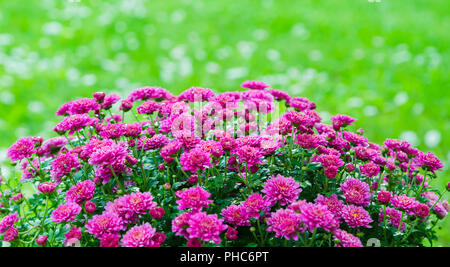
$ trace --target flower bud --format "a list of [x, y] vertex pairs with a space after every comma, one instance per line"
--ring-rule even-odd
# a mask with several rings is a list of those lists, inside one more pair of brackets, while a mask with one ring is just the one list
[[49, 195], [55, 191], [56, 185], [54, 183], [50, 182], [43, 182], [38, 185], [38, 189], [41, 193]]
[[123, 100], [121, 104], [120, 109], [121, 110], [125, 112], [129, 111], [133, 107], [133, 103], [131, 101], [124, 99], [126, 100]]
[[47, 241], [47, 236], [45, 235], [41, 235], [43, 236], [38, 236], [40, 237], [36, 238], [36, 242], [38, 245], [43, 246], [45, 245]]
[[164, 216], [165, 212], [165, 210], [161, 207], [156, 207], [151, 209], [150, 209], [149, 213], [152, 217], [152, 218], [156, 219], [160, 219]]
[[86, 212], [91, 213], [95, 212], [96, 210], [96, 204], [91, 201], [86, 201], [85, 205], [84, 206], [84, 207], [86, 211]]

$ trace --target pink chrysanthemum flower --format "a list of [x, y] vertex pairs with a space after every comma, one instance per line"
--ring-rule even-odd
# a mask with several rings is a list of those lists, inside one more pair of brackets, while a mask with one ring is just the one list
[[174, 232], [176, 236], [183, 236], [188, 239], [189, 237], [189, 233], [188, 235], [187, 229], [189, 226], [189, 220], [192, 214], [193, 213], [187, 212], [181, 214], [172, 220], [172, 232]]
[[420, 203], [416, 201], [414, 197], [409, 197], [405, 194], [402, 195], [398, 195], [393, 197], [391, 201], [391, 204], [395, 207], [408, 213], [409, 214], [413, 214], [415, 206]]
[[62, 177], [63, 177], [73, 171], [78, 171], [81, 167], [81, 165], [78, 159], [74, 154], [68, 153], [66, 154], [59, 154], [57, 158], [51, 163], [52, 168], [50, 173], [52, 178], [53, 179], [58, 182], [60, 182]]
[[212, 167], [211, 158], [210, 154], [204, 151], [200, 148], [195, 148], [187, 152], [183, 153], [180, 158], [180, 163], [182, 166], [182, 170], [186, 171], [190, 171], [196, 174], [197, 170], [203, 170], [207, 167]]
[[92, 126], [96, 120], [92, 118], [87, 114], [80, 114], [78, 115], [74, 115], [69, 117], [65, 117], [60, 123], [55, 126], [54, 131], [58, 132], [59, 133], [64, 133], [68, 131], [71, 136], [74, 132], [79, 131], [85, 127], [90, 126]]
[[363, 146], [367, 145], [367, 138], [364, 137], [356, 133], [344, 131], [343, 134], [343, 138], [349, 142], [357, 146], [359, 146], [357, 145]]
[[137, 192], [139, 193], [132, 193], [123, 197], [124, 198], [125, 208], [137, 214], [144, 214], [151, 210], [153, 208], [157, 206], [157, 203], [153, 201], [153, 196], [148, 192], [141, 193]]
[[200, 102], [205, 101], [209, 101], [215, 97], [215, 94], [211, 89], [207, 88], [195, 87], [191, 87], [185, 91], [180, 94], [178, 98], [179, 101]]
[[202, 140], [198, 145], [197, 143], [197, 148], [201, 148], [204, 151], [210, 153], [213, 157], [218, 158], [220, 158], [224, 153], [222, 146], [219, 141], [208, 140], [206, 141]]
[[10, 228], [13, 227], [15, 222], [19, 221], [19, 218], [17, 212], [15, 212], [15, 213], [7, 215], [8, 216], [3, 217], [1, 221], [0, 222], [0, 233], [4, 233], [6, 231]]
[[354, 124], [352, 123], [356, 121], [356, 119], [346, 115], [337, 114], [337, 115], [331, 117], [330, 119], [333, 123], [333, 127], [337, 132], [341, 127], [345, 127]]
[[194, 211], [200, 211], [203, 207], [208, 208], [209, 204], [213, 202], [212, 200], [208, 200], [211, 194], [201, 187], [193, 187], [188, 189], [175, 192], [175, 194], [180, 200], [175, 201], [178, 205], [178, 209], [182, 210], [187, 209], [191, 209]]
[[342, 184], [341, 185], [341, 189], [345, 198], [347, 202], [352, 203], [363, 206], [367, 206], [369, 205], [371, 196], [370, 189], [369, 185], [366, 183], [353, 178], [349, 178]]
[[250, 217], [259, 218], [261, 212], [266, 212], [269, 208], [270, 204], [268, 200], [260, 194], [258, 193], [254, 193], [248, 197], [242, 204], [245, 207], [246, 211]]
[[55, 137], [49, 139], [44, 142], [43, 143], [41, 147], [42, 151], [42, 152], [45, 156], [49, 156], [49, 155], [58, 153], [61, 148], [65, 146], [68, 142], [66, 138], [64, 137]]
[[257, 164], [264, 164], [261, 160], [262, 156], [262, 154], [259, 148], [256, 148], [248, 145], [244, 145], [244, 146], [239, 147], [238, 146], [234, 152], [238, 157], [240, 162], [246, 166], [251, 167], [256, 165]]
[[226, 208], [222, 209], [222, 211], [221, 215], [222, 215], [225, 221], [236, 226], [250, 226], [249, 215], [247, 212], [245, 207], [241, 205], [231, 205]]
[[288, 102], [289, 106], [293, 108], [298, 111], [303, 111], [311, 109], [313, 109], [317, 106], [315, 104], [308, 99], [303, 97], [291, 97]]
[[443, 163], [433, 154], [430, 152], [426, 153], [420, 153], [418, 159], [422, 167], [426, 168], [428, 170], [433, 172], [440, 169], [444, 167]]
[[331, 232], [339, 227], [339, 223], [332, 213], [327, 207], [327, 205], [306, 203], [300, 207], [300, 218], [302, 222], [308, 229], [311, 233], [315, 228], [322, 228], [327, 231]]
[[292, 239], [294, 240], [298, 240], [298, 231], [303, 232], [300, 226], [300, 219], [297, 213], [289, 209], [280, 209], [275, 212], [270, 215], [272, 216], [267, 219], [267, 223], [269, 226], [266, 230], [274, 232], [276, 237], [284, 238], [288, 240]]
[[281, 117], [270, 124], [267, 129], [267, 132], [271, 134], [277, 134], [286, 135], [291, 133], [292, 131], [292, 123], [287, 119], [283, 117]]
[[159, 134], [157, 134], [150, 138], [145, 137], [147, 136], [141, 136], [137, 141], [136, 147], [138, 150], [142, 150], [146, 151], [163, 147], [169, 143], [169, 139], [165, 135]]
[[348, 226], [353, 228], [358, 227], [362, 227], [371, 228], [370, 223], [373, 222], [372, 218], [370, 216], [369, 212], [364, 209], [363, 207], [352, 205], [346, 205], [342, 210], [342, 218], [344, 219]]
[[246, 81], [240, 85], [242, 86], [240, 87], [244, 88], [258, 90], [262, 90], [271, 86], [262, 81], [254, 81], [248, 80], [250, 81]]
[[320, 162], [324, 168], [333, 166], [338, 168], [344, 165], [344, 161], [338, 156], [334, 155], [322, 154], [312, 159], [316, 162]]
[[198, 238], [203, 241], [212, 241], [218, 244], [222, 243], [219, 234], [223, 231], [227, 229], [227, 225], [223, 224], [223, 220], [218, 218], [216, 214], [211, 214], [209, 215], [204, 212], [200, 212], [190, 216], [189, 221], [189, 226], [186, 230], [189, 235], [190, 239], [194, 238]]
[[139, 114], [152, 114], [156, 111], [158, 111], [161, 107], [161, 105], [155, 102], [151, 101], [147, 101], [142, 104], [136, 109]]
[[175, 140], [171, 140], [170, 142], [160, 149], [160, 154], [166, 162], [170, 162], [174, 160], [173, 159], [176, 153], [178, 153], [180, 149], [182, 144], [179, 142]]
[[90, 180], [86, 180], [73, 185], [68, 191], [66, 197], [66, 201], [70, 202], [74, 202], [78, 204], [79, 205], [81, 205], [83, 201], [88, 201], [92, 199], [96, 186], [94, 182]]
[[100, 239], [104, 234], [116, 233], [122, 230], [124, 230], [124, 226], [123, 222], [119, 216], [113, 213], [109, 212], [105, 212], [99, 215], [94, 215], [88, 222], [86, 226], [86, 231], [91, 234]]
[[156, 232], [156, 229], [152, 227], [149, 223], [144, 223], [143, 225], [139, 226], [135, 226], [128, 230], [121, 240], [121, 244], [125, 247], [153, 247], [156, 245], [152, 238]]
[[100, 136], [104, 139], [119, 139], [126, 134], [126, 127], [124, 124], [120, 123], [116, 123], [114, 124], [108, 123], [107, 125], [103, 126], [101, 131], [100, 132]]
[[278, 200], [282, 206], [288, 205], [298, 199], [299, 195], [302, 191], [299, 184], [291, 177], [285, 177], [278, 174], [275, 178], [274, 175], [271, 179], [267, 180], [262, 191], [261, 192], [265, 193], [267, 198], [273, 206]]
[[426, 204], [418, 203], [417, 204], [414, 208], [414, 214], [420, 217], [426, 217], [430, 216], [430, 212], [429, 214], [430, 209]]
[[320, 135], [303, 134], [299, 134], [294, 142], [304, 148], [311, 149], [316, 148], [320, 146], [323, 146], [327, 144], [327, 142], [324, 136]]
[[38, 190], [42, 193], [46, 194], [50, 194], [55, 191], [56, 185], [54, 183], [50, 182], [43, 182], [38, 185]]
[[334, 232], [334, 238], [338, 240], [337, 244], [335, 245], [338, 247], [364, 247], [359, 239], [359, 238], [343, 230], [342, 230], [339, 229]]
[[386, 207], [385, 210], [382, 208], [380, 208], [379, 221], [381, 222], [385, 220], [384, 214], [386, 214], [386, 217], [390, 224], [397, 229], [398, 229], [400, 225], [400, 221], [402, 221], [402, 225], [401, 224], [400, 230], [403, 231], [406, 225], [405, 224], [404, 219], [402, 220], [402, 213], [394, 208]]
[[7, 155], [13, 162], [27, 158], [31, 157], [35, 152], [36, 154], [35, 143], [35, 139], [32, 137], [23, 137], [25, 138], [21, 138], [14, 143], [8, 150]]
[[120, 95], [112, 93], [113, 94], [106, 95], [104, 99], [100, 106], [101, 108], [102, 109], [107, 110], [111, 108], [113, 104], [117, 103], [121, 98]]
[[318, 195], [316, 199], [315, 198], [315, 203], [327, 206], [328, 210], [331, 211], [336, 219], [340, 219], [342, 214], [341, 215], [343, 206], [344, 208], [344, 203], [341, 199], [340, 201], [335, 193], [329, 197]]
[[69, 111], [67, 112], [72, 115], [89, 113], [87, 112], [91, 111], [95, 111], [99, 109], [99, 105], [96, 100], [97, 99], [87, 98], [81, 98], [71, 102]]
[[18, 229], [11, 227], [4, 233], [3, 240], [6, 242], [11, 242], [17, 239], [18, 235]]
[[100, 247], [119, 247], [119, 242], [120, 234], [114, 233], [110, 233], [112, 234], [103, 234], [100, 241]]
[[360, 166], [361, 173], [367, 176], [368, 177], [373, 177], [378, 175], [380, 171], [380, 167], [376, 164], [372, 162], [370, 162]]
[[82, 208], [77, 204], [73, 202], [69, 202], [69, 203], [59, 205], [52, 213], [51, 216], [53, 220], [53, 222], [58, 223], [73, 221], [75, 221], [75, 217], [81, 212]]
[[99, 164], [112, 165], [120, 163], [124, 163], [125, 158], [128, 154], [127, 146], [124, 143], [120, 142], [118, 143], [110, 143], [100, 144], [99, 146], [95, 147], [93, 152], [90, 157], [88, 162], [92, 165]]
[[392, 193], [388, 191], [382, 191], [378, 193], [377, 197], [377, 201], [382, 202], [380, 203], [386, 204], [390, 202], [392, 198]]

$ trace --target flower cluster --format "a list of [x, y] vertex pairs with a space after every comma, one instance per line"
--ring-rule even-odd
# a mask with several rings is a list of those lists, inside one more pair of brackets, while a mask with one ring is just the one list
[[372, 237], [378, 239], [383, 246], [422, 246], [435, 239], [435, 227], [448, 213], [450, 208], [443, 192], [430, 187], [438, 171], [444, 166], [434, 154], [420, 151], [404, 140], [388, 139], [381, 145], [369, 142], [362, 129], [354, 130], [356, 119], [344, 114], [333, 115], [328, 123], [320, 117], [315, 104], [307, 98], [290, 95], [261, 81], [246, 81], [241, 86], [245, 91], [217, 93], [208, 88], [192, 87], [177, 96], [160, 87], [145, 87], [136, 89], [123, 99], [118, 95], [96, 92], [91, 96], [69, 101], [61, 106], [56, 113], [62, 119], [53, 129], [58, 136], [45, 140], [39, 137], [22, 137], [8, 149], [7, 156], [22, 173], [21, 177], [0, 178], [0, 240], [14, 246], [91, 246], [114, 247], [207, 246], [308, 246], [364, 247]]

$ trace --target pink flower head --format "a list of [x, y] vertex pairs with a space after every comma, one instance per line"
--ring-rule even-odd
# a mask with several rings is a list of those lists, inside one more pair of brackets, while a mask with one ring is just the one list
[[86, 201], [84, 205], [84, 207], [86, 211], [86, 212], [90, 213], [94, 213], [96, 210], [96, 204], [94, 202], [90, 201]]
[[32, 137], [23, 137], [25, 138], [21, 138], [14, 143], [8, 150], [7, 155], [13, 162], [27, 158], [31, 157], [36, 151], [35, 146], [35, 139]]
[[226, 222], [227, 222], [236, 226], [250, 226], [249, 218], [249, 214], [247, 212], [245, 207], [241, 205], [231, 205], [226, 208], [222, 209], [222, 213], [221, 214]]
[[341, 218], [342, 208], [344, 207], [344, 203], [341, 199], [340, 201], [335, 193], [329, 197], [318, 195], [316, 199], [315, 198], [315, 203], [327, 206], [328, 210], [332, 212], [335, 218], [337, 219]]
[[298, 111], [303, 111], [311, 109], [313, 109], [317, 106], [315, 104], [308, 99], [307, 98], [299, 97], [291, 97], [288, 102], [289, 106], [293, 108]]
[[408, 213], [409, 214], [413, 214], [415, 206], [420, 202], [417, 202], [414, 197], [409, 197], [405, 194], [401, 195], [398, 195], [393, 197], [391, 201], [391, 204], [395, 207]]
[[213, 157], [218, 158], [220, 158], [224, 153], [222, 146], [220, 143], [221, 142], [209, 140], [205, 141], [202, 140], [198, 145], [197, 143], [197, 148], [201, 148], [204, 151], [210, 153]]
[[84, 201], [88, 201], [92, 199], [96, 186], [94, 182], [90, 180], [86, 180], [73, 185], [68, 191], [66, 197], [66, 201], [70, 202], [74, 202], [78, 204], [79, 206]]
[[187, 90], [181, 93], [178, 98], [179, 102], [180, 101], [199, 102], [212, 100], [215, 96], [215, 94], [211, 89], [207, 88], [196, 87], [192, 87]]
[[182, 170], [186, 171], [190, 171], [196, 174], [197, 170], [204, 170], [206, 166], [207, 167], [212, 167], [211, 158], [210, 154], [206, 152], [200, 148], [195, 148], [187, 152], [183, 153], [180, 158], [180, 162], [182, 166]]
[[153, 247], [156, 245], [152, 238], [156, 232], [156, 229], [152, 227], [149, 223], [145, 223], [139, 226], [136, 225], [129, 230], [128, 230], [121, 240], [121, 244], [126, 247]]
[[343, 230], [342, 230], [339, 229], [334, 232], [334, 237], [337, 241], [336, 247], [364, 247], [359, 239], [359, 238]]
[[204, 241], [212, 241], [216, 243], [216, 244], [220, 244], [221, 240], [219, 235], [223, 231], [227, 229], [227, 225], [223, 224], [223, 220], [218, 218], [216, 214], [211, 214], [209, 215], [204, 212], [200, 212], [190, 216], [188, 224], [189, 224], [189, 228], [186, 229], [190, 239], [194, 238], [198, 238]]
[[55, 137], [47, 140], [42, 144], [41, 148], [44, 155], [48, 156], [52, 154], [55, 154], [60, 151], [60, 149], [64, 147], [68, 142], [66, 138], [64, 137]]
[[151, 209], [150, 209], [149, 213], [152, 218], [156, 219], [160, 219], [164, 216], [165, 212], [165, 210], [161, 207], [155, 207]]
[[349, 178], [342, 184], [341, 185], [341, 189], [347, 202], [352, 203], [363, 206], [367, 206], [369, 205], [371, 196], [370, 189], [369, 185], [366, 183], [353, 178]]
[[115, 233], [124, 229], [124, 225], [123, 222], [119, 216], [113, 213], [109, 212], [105, 212], [99, 215], [94, 215], [88, 222], [86, 226], [86, 231], [91, 234], [100, 239], [104, 234], [108, 234]]
[[292, 238], [294, 240], [298, 240], [298, 232], [303, 231], [300, 226], [300, 219], [297, 213], [289, 209], [280, 209], [273, 213], [272, 213], [270, 218], [268, 218], [267, 223], [270, 226], [266, 229], [269, 231], [275, 232], [275, 236], [289, 240]]
[[380, 167], [377, 164], [370, 162], [365, 164], [361, 166], [360, 165], [361, 173], [367, 176], [368, 177], [373, 177], [378, 175], [380, 171]]
[[68, 111], [68, 113], [72, 115], [89, 113], [87, 112], [91, 111], [95, 111], [99, 109], [99, 105], [96, 100], [97, 99], [87, 98], [81, 98], [71, 102], [70, 107]]
[[153, 201], [153, 196], [148, 192], [141, 193], [139, 192], [137, 193], [132, 193], [128, 195], [122, 197], [124, 202], [125, 207], [123, 207], [127, 210], [136, 214], [144, 214], [151, 210], [153, 208], [157, 206], [156, 202]]
[[71, 136], [74, 132], [79, 131], [85, 127], [90, 126], [92, 126], [96, 120], [92, 118], [87, 114], [78, 114], [80, 115], [75, 115], [63, 118], [65, 119], [55, 126], [54, 131], [58, 132], [59, 133], [64, 133], [68, 131]]
[[245, 207], [246, 211], [250, 217], [259, 218], [261, 212], [266, 212], [269, 208], [269, 201], [259, 193], [254, 193], [248, 197], [242, 204]]
[[66, 239], [66, 241], [72, 239], [74, 239], [81, 240], [82, 232], [80, 227], [72, 227], [71, 230], [64, 235]]
[[418, 159], [422, 167], [433, 172], [440, 169], [444, 167], [443, 163], [433, 154], [430, 152], [426, 153], [420, 153]]
[[363, 146], [367, 145], [367, 138], [364, 137], [356, 133], [344, 131], [343, 134], [343, 138], [349, 142], [357, 146], [359, 146], [357, 145]]
[[418, 203], [417, 204], [414, 208], [414, 214], [420, 217], [426, 217], [430, 216], [430, 209], [426, 204]]
[[173, 161], [173, 158], [176, 153], [180, 150], [182, 144], [179, 142], [175, 140], [170, 140], [165, 146], [161, 148], [160, 153], [160, 154], [166, 162], [170, 162]]
[[43, 182], [38, 185], [38, 190], [42, 193], [46, 194], [50, 194], [53, 193], [56, 187], [56, 185], [54, 183], [50, 182]]
[[104, 139], [119, 139], [127, 133], [127, 128], [124, 124], [120, 123], [116, 123], [114, 124], [108, 123], [107, 125], [103, 126], [99, 134]]
[[371, 228], [370, 223], [373, 222], [372, 218], [370, 216], [369, 212], [364, 209], [363, 207], [352, 205], [346, 205], [342, 210], [342, 218], [344, 219], [348, 226], [353, 228], [358, 227], [362, 227]]
[[315, 162], [319, 162], [323, 165], [322, 166], [326, 168], [327, 167], [333, 166], [338, 168], [344, 165], [344, 161], [343, 160], [338, 157], [340, 156], [325, 154], [321, 154], [314, 159]]
[[155, 102], [151, 101], [146, 101], [138, 107], [137, 108], [137, 112], [140, 114], [152, 114], [156, 111], [158, 111], [161, 107], [161, 105]]
[[41, 246], [42, 246], [46, 244], [47, 240], [48, 237], [46, 235], [42, 235], [40, 236], [37, 238], [36, 239], [36, 243]]
[[182, 210], [187, 209], [191, 209], [196, 212], [201, 210], [203, 207], [208, 208], [209, 204], [213, 202], [212, 200], [208, 200], [211, 194], [201, 187], [193, 187], [188, 189], [175, 192], [175, 194], [180, 200], [175, 201], [178, 205], [178, 209]]
[[386, 214], [386, 215], [387, 220], [392, 224], [390, 225], [394, 226], [397, 230], [400, 225], [400, 221], [402, 221], [402, 226], [401, 224], [400, 230], [403, 231], [405, 227], [405, 224], [401, 217], [402, 217], [402, 213], [394, 208], [386, 207], [385, 210], [382, 208], [380, 208], [379, 221], [384, 221], [385, 216], [383, 215]]
[[243, 145], [245, 146], [238, 147], [236, 148], [235, 153], [238, 157], [240, 162], [246, 166], [248, 163], [248, 167], [251, 167], [256, 165], [257, 164], [262, 164], [263, 162], [261, 161], [262, 155], [260, 149], [247, 145]]
[[311, 149], [319, 147], [319, 146], [323, 146], [327, 144], [327, 142], [324, 136], [322, 135], [303, 134], [299, 134], [298, 136], [297, 134], [297, 140], [295, 141], [294, 142], [304, 148]]
[[77, 204], [72, 202], [67, 202], [69, 203], [59, 205], [52, 213], [51, 216], [53, 220], [53, 222], [58, 223], [73, 221], [75, 221], [75, 217], [80, 213], [82, 208]]
[[330, 118], [333, 123], [333, 127], [337, 132], [341, 127], [345, 127], [354, 124], [352, 123], [356, 121], [356, 119], [346, 115], [337, 114], [336, 116], [333, 116]]
[[0, 233], [2, 233], [6, 232], [9, 228], [13, 227], [15, 222], [19, 221], [19, 218], [17, 212], [4, 216], [0, 222]]
[[181, 214], [172, 220], [172, 232], [174, 232], [176, 236], [184, 236], [185, 238], [189, 238], [189, 233], [188, 235], [187, 229], [189, 226], [189, 220], [192, 214], [193, 213], [187, 212]]
[[248, 80], [250, 81], [246, 81], [240, 85], [242, 86], [240, 87], [245, 88], [257, 90], [262, 90], [271, 86], [265, 83], [266, 82], [258, 81], [254, 81]]
[[229, 240], [234, 240], [238, 238], [238, 231], [235, 229], [231, 227], [228, 227], [226, 234], [226, 238]]
[[285, 177], [278, 174], [276, 177], [274, 176], [265, 182], [263, 190], [261, 192], [265, 193], [267, 198], [273, 206], [278, 200], [282, 206], [288, 205], [298, 199], [299, 195], [302, 191], [299, 184], [291, 177]]
[[315, 228], [322, 228], [330, 232], [338, 228], [339, 227], [339, 223], [332, 213], [327, 207], [326, 205], [318, 204], [306, 203], [300, 207], [300, 218], [305, 226], [306, 226], [311, 233]]
[[377, 197], [377, 201], [382, 202], [380, 203], [386, 204], [390, 202], [392, 198], [392, 193], [388, 191], [382, 191], [378, 193]]
[[120, 234], [115, 233], [112, 233], [108, 234], [103, 234], [100, 240], [100, 247], [119, 247], [119, 242]]
[[18, 235], [18, 230], [16, 228], [12, 227], [5, 231], [3, 238], [5, 242], [11, 242], [17, 239]]
[[68, 174], [72, 171], [76, 171], [80, 169], [81, 165], [76, 155], [69, 153], [65, 154], [59, 154], [57, 158], [51, 163], [52, 168], [51, 171], [51, 176], [55, 181], [60, 182], [62, 177], [63, 177]]

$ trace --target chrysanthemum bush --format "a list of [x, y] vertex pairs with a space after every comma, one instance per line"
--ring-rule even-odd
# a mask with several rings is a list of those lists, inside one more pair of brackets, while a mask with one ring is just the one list
[[437, 190], [429, 186], [443, 164], [434, 154], [422, 152], [401, 140], [387, 139], [382, 146], [370, 142], [364, 137], [362, 129], [351, 131], [356, 119], [346, 115], [333, 116], [329, 125], [316, 112], [316, 105], [306, 98], [295, 97], [257, 81], [247, 81], [241, 85], [247, 90], [217, 94], [206, 88], [191, 88], [176, 96], [164, 89], [156, 87], [138, 88], [123, 100], [119, 95], [96, 92], [92, 98], [82, 98], [63, 104], [56, 114], [62, 119], [53, 129], [58, 136], [47, 140], [37, 137], [23, 137], [9, 148], [7, 156], [22, 170], [21, 178], [1, 179], [1, 239], [11, 246], [101, 246], [105, 247], [212, 246], [309, 246], [340, 247], [363, 246], [376, 241], [383, 246], [421, 246], [427, 239], [431, 245], [436, 238], [433, 228], [448, 214], [449, 206], [444, 196], [446, 189]]

